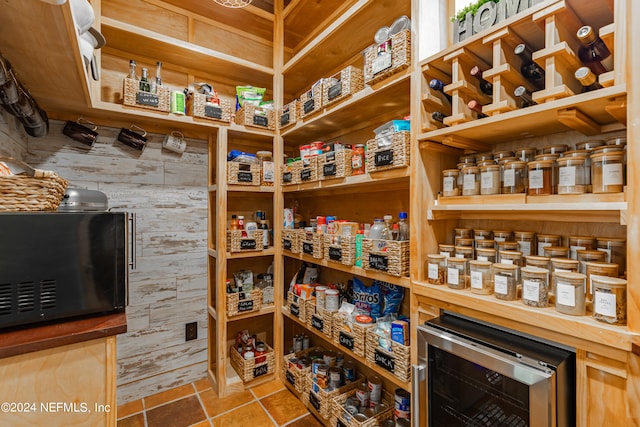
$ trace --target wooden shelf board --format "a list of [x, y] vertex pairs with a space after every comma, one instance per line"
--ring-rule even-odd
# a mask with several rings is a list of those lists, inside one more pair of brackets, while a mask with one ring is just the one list
[[275, 306], [271, 305], [260, 309], [261, 310], [230, 317], [226, 316], [227, 323], [235, 321], [247, 319], [261, 316], [269, 314], [275, 313]]
[[633, 334], [629, 332], [625, 326], [615, 326], [596, 321], [590, 316], [572, 316], [558, 313], [554, 307], [540, 308], [526, 306], [520, 301], [505, 301], [496, 299], [493, 295], [478, 295], [466, 290], [453, 290], [445, 286], [432, 285], [415, 281], [412, 290], [414, 294], [440, 301], [447, 307], [454, 306], [466, 307], [494, 316], [505, 319], [520, 320], [534, 327], [626, 351], [630, 351]]
[[407, 288], [409, 288], [411, 282], [408, 277], [399, 277], [386, 274], [382, 272], [373, 271], [354, 266], [349, 266], [333, 262], [329, 262], [323, 259], [314, 258], [306, 254], [294, 254], [287, 251], [283, 251], [283, 255], [287, 257], [301, 260], [328, 268], [353, 274], [354, 275], [371, 279], [384, 281], [390, 283]]
[[226, 259], [239, 259], [256, 257], [271, 256], [275, 255], [275, 247], [271, 247], [268, 249], [259, 251], [237, 252], [232, 253], [230, 252], [226, 252]]
[[365, 191], [389, 191], [396, 187], [394, 184], [404, 187], [408, 190], [410, 168], [399, 168], [380, 172], [368, 173], [337, 179], [324, 180], [301, 184], [282, 186], [283, 193], [306, 192], [316, 196], [323, 192], [334, 194], [338, 191], [349, 190], [353, 190], [358, 192]]
[[247, 193], [245, 192], [254, 193], [275, 193], [274, 186], [255, 186], [235, 185], [227, 184], [227, 192], [240, 192]]

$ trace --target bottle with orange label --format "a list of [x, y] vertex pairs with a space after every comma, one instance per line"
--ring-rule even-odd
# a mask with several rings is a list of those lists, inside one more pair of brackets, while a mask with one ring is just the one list
[[365, 150], [363, 144], [355, 144], [352, 155], [352, 175], [357, 175], [365, 173]]

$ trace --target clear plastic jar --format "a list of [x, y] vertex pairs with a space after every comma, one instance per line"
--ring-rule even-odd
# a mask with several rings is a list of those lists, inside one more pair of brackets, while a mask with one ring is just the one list
[[599, 237], [597, 240], [597, 249], [607, 253], [607, 262], [616, 263], [619, 267], [619, 276], [624, 276], [626, 269], [626, 240], [622, 238], [615, 238]]
[[559, 257], [555, 258], [550, 258], [550, 262], [551, 268], [552, 273], [559, 272], [578, 272], [578, 268], [579, 264], [577, 260], [575, 260], [568, 258]]
[[455, 258], [463, 258], [469, 260], [473, 260], [474, 258], [474, 250], [473, 246], [456, 246], [455, 249]]
[[550, 268], [550, 258], [545, 256], [539, 256], [532, 255], [528, 256], [525, 256], [525, 265], [528, 267], [534, 267], [548, 269]]
[[453, 245], [443, 244], [439, 244], [439, 249], [440, 255], [443, 255], [448, 258], [450, 257], [454, 257], [455, 255], [455, 246]]
[[470, 286], [471, 292], [478, 294], [490, 294], [493, 292], [492, 269], [492, 263], [487, 261], [473, 260], [469, 261], [470, 279]]
[[519, 160], [520, 161], [527, 162], [527, 163], [532, 161], [535, 160], [536, 150], [533, 148], [524, 147], [515, 150], [514, 154]]
[[586, 150], [590, 151], [597, 147], [604, 145], [606, 143], [602, 140], [598, 139], [590, 139], [592, 140], [587, 140], [576, 144], [576, 150]]
[[443, 186], [442, 195], [446, 197], [455, 196], [460, 196], [460, 189], [458, 185], [458, 179], [459, 171], [456, 169], [448, 169], [442, 171], [443, 177]]
[[491, 249], [495, 249], [495, 244], [496, 246], [495, 240], [491, 239], [482, 239], [480, 240], [475, 240], [476, 249], [486, 249], [490, 248]]
[[518, 250], [525, 256], [532, 255], [536, 255], [536, 235], [534, 232], [522, 231], [514, 231], [514, 239], [518, 244]]
[[497, 256], [497, 252], [496, 249], [492, 248], [477, 248], [476, 251], [476, 259], [480, 261], [487, 261], [493, 263], [497, 262], [496, 260]]
[[518, 194], [526, 192], [527, 178], [527, 163], [523, 161], [512, 161], [503, 165], [502, 174], [502, 185], [501, 190], [502, 194]]
[[614, 263], [600, 262], [585, 262], [585, 274], [587, 278], [587, 296], [591, 301], [592, 293], [591, 276], [594, 275], [612, 277], [618, 277], [618, 265]]
[[546, 256], [552, 259], [555, 258], [569, 258], [570, 252], [570, 248], [562, 246], [546, 246], [542, 249], [544, 250], [543, 256]]
[[441, 285], [445, 283], [446, 273], [446, 267], [447, 259], [444, 255], [436, 254], [428, 254], [427, 257], [427, 280], [428, 284]]
[[549, 300], [549, 272], [547, 269], [534, 267], [521, 267], [522, 287], [522, 302], [526, 305], [537, 307], [547, 307]]
[[624, 152], [614, 151], [616, 152], [592, 154], [591, 159], [592, 160], [591, 175], [592, 189], [593, 193], [613, 193], [622, 192], [625, 184], [624, 163]]
[[463, 177], [462, 191], [462, 195], [467, 196], [476, 195], [480, 195], [480, 173], [478, 167], [466, 167], [462, 169], [461, 173]]
[[544, 247], [551, 246], [561, 246], [562, 237], [560, 235], [544, 234], [537, 234], [536, 238], [537, 242], [537, 254], [541, 256], [544, 255]]
[[568, 245], [570, 249], [570, 253], [568, 257], [573, 259], [577, 259], [577, 250], [590, 250], [596, 248], [596, 241], [595, 237], [591, 236], [568, 236]]
[[624, 279], [602, 276], [594, 276], [590, 277], [594, 293], [593, 298], [593, 317], [597, 320], [605, 323], [622, 325], [626, 324], [627, 299], [626, 295], [627, 281]]
[[585, 315], [586, 311], [586, 290], [585, 285], [587, 277], [583, 274], [571, 272], [558, 272], [553, 274], [553, 284], [555, 295], [555, 307], [558, 312], [570, 315]]
[[517, 266], [522, 267], [523, 261], [523, 256], [522, 252], [518, 251], [499, 251], [500, 261], [501, 264], [512, 264]]
[[481, 183], [480, 190], [480, 194], [485, 195], [489, 195], [500, 194], [501, 190], [500, 169], [499, 165], [491, 164], [493, 165], [484, 166], [480, 167], [480, 179]]
[[496, 243], [496, 247], [499, 242], [503, 242], [512, 241], [513, 236], [511, 231], [499, 230], [494, 230], [493, 233], [493, 238]]
[[586, 275], [586, 262], [605, 262], [606, 258], [606, 253], [601, 251], [595, 250], [577, 250], [577, 259], [579, 263], [579, 267], [578, 272]]
[[528, 168], [528, 195], [549, 195], [553, 194], [553, 189], [554, 185], [553, 178], [553, 160], [536, 160], [527, 164]]
[[542, 154], [561, 154], [569, 150], [569, 146], [566, 144], [552, 144], [554, 145], [544, 146], [542, 150]]
[[557, 181], [557, 194], [582, 194], [587, 192], [588, 181], [587, 176], [586, 157], [562, 157], [557, 160], [558, 167], [557, 170], [558, 174]]
[[475, 229], [474, 232], [474, 239], [475, 241], [492, 239], [493, 237], [492, 231], [483, 229]]
[[449, 258], [447, 261], [447, 277], [446, 281], [449, 288], [456, 289], [464, 289], [468, 287], [469, 278], [468, 269], [468, 260], [463, 258]]
[[517, 300], [517, 288], [519, 284], [518, 275], [518, 271], [519, 267], [517, 265], [501, 264], [496, 263], [492, 265], [492, 272], [494, 287], [494, 294], [497, 299], [506, 300]]

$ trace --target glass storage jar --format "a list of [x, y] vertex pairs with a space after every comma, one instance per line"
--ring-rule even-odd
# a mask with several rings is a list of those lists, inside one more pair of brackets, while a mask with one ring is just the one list
[[579, 263], [578, 272], [586, 275], [586, 262], [606, 262], [606, 253], [602, 251], [594, 250], [577, 250], [577, 259]]
[[506, 157], [514, 157], [514, 153], [512, 151], [506, 150], [501, 150], [499, 151], [494, 151], [493, 154], [493, 159], [495, 160], [499, 160]]
[[546, 161], [550, 160], [553, 161], [555, 167], [555, 161], [561, 156], [559, 153], [555, 154], [547, 153], [545, 154], [540, 154], [536, 155], [534, 161]]
[[570, 252], [570, 248], [562, 246], [545, 246], [543, 249], [543, 255], [553, 259], [554, 258], [569, 258]]
[[610, 137], [605, 140], [604, 145], [626, 146], [627, 142], [627, 137], [624, 135], [617, 135], [619, 136], [614, 136]]
[[587, 278], [587, 297], [590, 301], [592, 297], [592, 290], [591, 279], [592, 275], [604, 276], [611, 277], [618, 277], [618, 265], [614, 263], [600, 262], [585, 262], [585, 274]]
[[586, 150], [590, 151], [597, 147], [604, 145], [606, 143], [602, 140], [598, 139], [590, 139], [592, 140], [587, 140], [576, 144], [576, 150]]
[[443, 177], [443, 188], [442, 195], [446, 197], [455, 196], [460, 196], [460, 189], [458, 185], [458, 179], [459, 171], [456, 169], [448, 169], [442, 171]]
[[566, 144], [551, 144], [553, 145], [549, 145], [542, 148], [542, 154], [561, 154], [569, 150], [569, 146]]
[[594, 148], [591, 152], [592, 155], [605, 153], [613, 153], [617, 152], [620, 153], [624, 153], [626, 145], [610, 145], [606, 144], [601, 146]]
[[483, 240], [477, 240], [475, 241], [476, 249], [486, 249], [488, 248], [495, 249], [496, 242], [492, 239], [485, 239]]
[[626, 240], [623, 238], [619, 238], [597, 237], [597, 249], [607, 253], [607, 262], [616, 263], [619, 267], [619, 276], [624, 276], [626, 269]]
[[459, 157], [459, 163], [462, 164], [470, 164], [475, 165], [476, 161], [476, 156], [472, 154], [468, 155], [464, 155]]
[[549, 272], [547, 269], [534, 267], [521, 267], [522, 291], [522, 300], [523, 304], [536, 307], [545, 307], [548, 305], [549, 297]]
[[480, 261], [487, 261], [493, 263], [498, 262], [496, 261], [497, 253], [496, 249], [492, 248], [477, 248], [476, 251], [476, 259]]
[[486, 167], [484, 166], [496, 165], [496, 162], [493, 160], [485, 160], [483, 161], [478, 161], [476, 165], [479, 168]]
[[463, 258], [469, 260], [473, 260], [474, 258], [474, 250], [473, 246], [456, 246], [455, 249], [455, 257], [458, 258]]
[[475, 241], [492, 239], [493, 237], [492, 233], [490, 230], [480, 229], [474, 229], [474, 239]]
[[515, 150], [514, 155], [520, 160], [518, 161], [529, 162], [535, 160], [536, 150], [533, 148], [524, 147]]
[[535, 250], [537, 249], [535, 244], [536, 236], [534, 232], [522, 231], [514, 231], [514, 239], [518, 244], [518, 250], [525, 256], [532, 255], [536, 255]]
[[511, 241], [506, 241], [504, 242], [497, 242], [497, 261], [499, 264], [500, 260], [500, 253], [503, 251], [517, 251], [518, 247], [517, 242]]
[[570, 259], [565, 257], [559, 257], [555, 258], [550, 258], [551, 272], [578, 272], [578, 268], [579, 264], [577, 260]]
[[591, 175], [592, 189], [593, 193], [611, 193], [622, 192], [625, 184], [624, 167], [624, 152], [615, 151], [608, 153], [603, 152], [591, 155], [592, 164], [591, 171]]
[[500, 251], [499, 254], [501, 264], [511, 264], [516, 265], [520, 267], [523, 265], [522, 258], [522, 253], [518, 251]]
[[627, 301], [626, 296], [627, 281], [624, 279], [595, 275], [590, 278], [594, 293], [593, 298], [593, 317], [597, 320], [605, 323], [622, 325], [626, 324]]
[[462, 195], [466, 196], [479, 195], [480, 193], [480, 175], [478, 167], [464, 167], [461, 172], [463, 178], [462, 191]]
[[512, 233], [511, 231], [499, 230], [494, 230], [493, 233], [493, 238], [496, 243], [496, 245], [500, 242], [512, 241]]
[[428, 284], [441, 285], [445, 283], [446, 271], [446, 263], [447, 259], [444, 255], [436, 254], [428, 254], [427, 257], [427, 280]]
[[455, 247], [454, 245], [444, 244], [439, 244], [439, 249], [440, 255], [444, 255], [446, 258], [455, 256]]
[[582, 157], [562, 157], [557, 160], [558, 165], [557, 170], [558, 175], [557, 180], [557, 194], [581, 194], [586, 193], [588, 184], [587, 175], [586, 158]]
[[261, 166], [261, 185], [271, 186], [274, 185], [275, 177], [274, 163], [272, 157], [272, 151], [258, 151], [255, 156], [259, 159]]
[[468, 260], [463, 258], [449, 258], [447, 261], [447, 272], [446, 281], [449, 288], [456, 289], [464, 289], [468, 287], [469, 276], [468, 273]]
[[471, 292], [478, 294], [490, 294], [493, 292], [492, 271], [492, 263], [488, 261], [473, 260], [469, 262], [469, 266], [470, 286]]
[[462, 238], [472, 238], [474, 234], [472, 229], [468, 228], [454, 228], [453, 233], [454, 231], [454, 239], [459, 237]]
[[550, 265], [550, 258], [545, 256], [539, 256], [531, 255], [529, 256], [525, 256], [525, 265], [528, 266], [549, 269]]
[[577, 251], [579, 250], [596, 249], [596, 241], [595, 237], [591, 236], [568, 236], [568, 244], [570, 251], [569, 258], [577, 259]]
[[528, 195], [549, 195], [553, 194], [553, 188], [554, 184], [553, 179], [553, 160], [536, 160], [527, 164], [528, 168]]
[[506, 300], [517, 300], [518, 272], [519, 267], [517, 265], [501, 264], [496, 263], [492, 265], [492, 272], [494, 287], [494, 294], [497, 299]]
[[475, 241], [473, 237], [469, 238], [465, 237], [459, 237], [455, 238], [455, 246], [472, 246], [472, 248], [475, 244]]
[[549, 246], [561, 246], [562, 237], [560, 235], [546, 234], [536, 234], [537, 246], [537, 255], [544, 256], [544, 247]]
[[553, 274], [553, 285], [555, 296], [555, 307], [558, 312], [570, 315], [585, 315], [586, 311], [586, 292], [585, 285], [587, 277], [583, 274], [571, 272], [557, 272]]
[[480, 189], [480, 195], [491, 195], [500, 194], [501, 190], [500, 173], [500, 165], [490, 164], [492, 165], [484, 166], [480, 167], [480, 180], [481, 184]]
[[525, 192], [527, 183], [527, 163], [523, 161], [512, 161], [503, 165], [502, 174], [502, 185], [501, 190], [502, 194], [519, 194]]
[[483, 161], [494, 160], [493, 153], [489, 152], [485, 152], [483, 153], [479, 153], [475, 155], [476, 161], [476, 163], [482, 162]]
[[587, 185], [586, 192], [591, 192], [591, 160], [590, 155], [592, 154], [590, 150], [574, 150], [563, 153], [563, 157], [577, 157], [585, 159], [585, 181]]

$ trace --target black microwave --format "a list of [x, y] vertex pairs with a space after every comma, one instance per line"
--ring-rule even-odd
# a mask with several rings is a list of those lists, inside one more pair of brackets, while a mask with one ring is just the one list
[[89, 315], [121, 312], [125, 310], [128, 274], [127, 253], [128, 227], [127, 214], [120, 212], [24, 212], [24, 213], [0, 213], [0, 329], [9, 328]]

